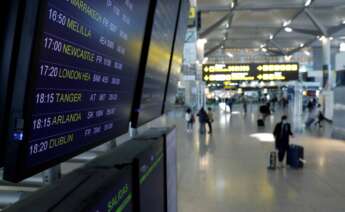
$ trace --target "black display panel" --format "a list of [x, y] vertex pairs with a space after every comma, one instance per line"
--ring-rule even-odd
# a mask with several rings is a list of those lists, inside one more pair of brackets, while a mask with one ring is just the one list
[[178, 210], [177, 205], [177, 145], [177, 132], [175, 126], [170, 126], [172, 127], [152, 128], [146, 131], [134, 139], [141, 141], [143, 140], [150, 141], [154, 140], [159, 141], [163, 140], [164, 144], [163, 145], [164, 157], [163, 161], [164, 165], [164, 173], [165, 207], [164, 211], [171, 212], [175, 212]]
[[120, 169], [125, 165], [131, 166], [133, 170], [134, 193], [133, 194], [135, 211], [140, 211], [144, 212], [148, 211], [153, 212], [158, 212], [165, 211], [165, 197], [166, 199], [165, 190], [165, 175], [164, 160], [165, 156], [163, 148], [164, 146], [164, 141], [162, 135], [160, 139], [150, 140], [145, 139], [141, 140], [132, 140], [127, 142], [110, 152], [98, 158], [86, 165], [87, 168], [109, 169], [115, 167]]
[[179, 12], [179, 17], [177, 27], [175, 34], [175, 38], [174, 45], [169, 74], [169, 79], [167, 84], [167, 88], [164, 107], [164, 112], [168, 112], [174, 109], [176, 101], [176, 97], [178, 86], [179, 77], [181, 72], [183, 61], [183, 50], [188, 22], [188, 18], [190, 5], [188, 0], [181, 0], [181, 4]]
[[140, 184], [139, 191], [139, 205], [140, 211], [144, 212], [148, 211], [153, 212], [160, 212], [165, 211], [165, 190], [164, 183], [165, 185], [164, 164], [164, 155], [163, 148], [152, 148], [142, 153], [138, 156], [139, 162], [139, 180]]
[[[55, 0], [40, 0], [39, 5], [39, 12], [36, 25], [29, 69], [23, 111], [19, 117], [12, 117], [18, 122], [24, 122], [23, 131], [18, 131], [18, 126], [13, 126], [12, 134], [21, 136], [13, 136], [16, 143], [8, 157], [17, 163], [5, 171], [5, 177], [10, 180], [17, 180], [34, 174], [40, 171], [127, 132], [141, 52], [147, 17], [150, 1], [132, 0], [71, 0], [67, 1]], [[12, 104], [17, 106], [17, 101]]]
[[83, 212], [130, 212], [134, 211], [133, 206], [133, 194], [132, 171], [131, 167], [128, 166], [120, 170], [114, 169], [109, 169], [99, 170], [86, 181], [65, 198], [50, 211], [52, 212], [66, 211]]
[[138, 118], [133, 123], [134, 127], [144, 124], [160, 116], [162, 112], [166, 83], [168, 74], [175, 29], [178, 13], [179, 1], [175, 0], [158, 0], [155, 13], [151, 38], [146, 67], [141, 99], [141, 103], [134, 108], [134, 112], [138, 114]]

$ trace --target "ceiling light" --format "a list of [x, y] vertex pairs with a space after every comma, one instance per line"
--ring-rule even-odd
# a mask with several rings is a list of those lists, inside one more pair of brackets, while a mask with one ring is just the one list
[[305, 7], [309, 7], [311, 5], [312, 1], [313, 0], [306, 0], [305, 5]]
[[265, 52], [269, 51], [265, 48], [262, 48], [263, 53], [264, 52]]
[[225, 35], [223, 38], [224, 41], [227, 39]]
[[197, 42], [199, 44], [205, 44], [209, 41], [205, 38], [201, 38], [203, 39], [198, 39]]
[[284, 30], [287, 32], [292, 32], [293, 30], [293, 29], [289, 27], [285, 27]]
[[235, 2], [233, 0], [231, 3], [231, 8], [232, 10], [235, 6]]
[[221, 45], [221, 48], [224, 49], [224, 45]]
[[266, 45], [267, 44], [262, 44], [261, 43], [260, 48], [264, 48]]
[[271, 41], [274, 37], [274, 35], [272, 33], [269, 38]]
[[233, 58], [235, 56], [231, 53], [230, 52], [226, 53], [228, 57]]
[[287, 20], [289, 21], [284, 21], [283, 26], [284, 27], [286, 27], [291, 24], [291, 20]]
[[304, 46], [304, 44], [302, 42], [300, 45], [300, 48], [303, 48]]
[[342, 22], [342, 24], [345, 24], [345, 18]]
[[329, 38], [331, 41], [334, 40], [334, 37], [329, 37]]
[[327, 38], [325, 36], [321, 36], [321, 38], [319, 35], [318, 37], [320, 41], [323, 41]]
[[207, 57], [206, 56], [203, 60], [203, 64], [206, 64], [209, 58]]
[[310, 56], [311, 55], [309, 51], [304, 51], [305, 55]]
[[230, 27], [229, 23], [226, 23], [225, 27], [226, 25], [226, 28], [228, 28]]

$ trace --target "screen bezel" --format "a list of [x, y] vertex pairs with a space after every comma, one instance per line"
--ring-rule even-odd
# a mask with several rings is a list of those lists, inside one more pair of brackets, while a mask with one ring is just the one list
[[[11, 105], [11, 126], [8, 133], [10, 137], [17, 129], [18, 119], [22, 119], [26, 121], [22, 129], [25, 132], [29, 132], [31, 125], [30, 127], [31, 114], [29, 113], [32, 109], [31, 101], [34, 94], [35, 76], [29, 74], [31, 70], [33, 70], [36, 64], [31, 55], [38, 55], [40, 48], [40, 41], [43, 35], [43, 26], [45, 19], [45, 13], [47, 5], [47, 0], [30, 0], [30, 3], [27, 3], [25, 8], [24, 17], [30, 16], [34, 21], [26, 21], [22, 34], [27, 36], [31, 42], [26, 41], [22, 38], [20, 45], [21, 56], [17, 62], [18, 66], [15, 83], [15, 93], [19, 94], [23, 98], [14, 98]], [[4, 171], [4, 179], [14, 182], [18, 182], [26, 178], [38, 173], [95, 147], [105, 143], [118, 136], [127, 133], [127, 127], [126, 130], [118, 131], [116, 135], [112, 136], [107, 139], [101, 139], [92, 143], [82, 147], [72, 153], [69, 153], [30, 168], [26, 166], [27, 152], [29, 145], [28, 140], [17, 142], [10, 138], [10, 149], [6, 153], [6, 161], [12, 161], [6, 165]], [[148, 3], [145, 20], [148, 18], [148, 12], [151, 6], [150, 1]], [[139, 68], [139, 60], [136, 73], [138, 75], [141, 70]], [[141, 41], [143, 46], [145, 32], [144, 32]], [[132, 95], [135, 99], [135, 88], [134, 86]], [[23, 62], [28, 65], [19, 67]], [[129, 123], [131, 114], [128, 114], [128, 123]], [[128, 106], [132, 108], [133, 100], [132, 98], [131, 105]], [[31, 57], [24, 57], [25, 54]], [[145, 26], [143, 30], [147, 30]], [[138, 58], [142, 58], [140, 54]], [[25, 83], [23, 83], [23, 79], [25, 79]]]
[[13, 67], [12, 61], [15, 59], [17, 51], [17, 42], [15, 42], [18, 37], [18, 31], [21, 25], [21, 21], [18, 17], [19, 12], [23, 5], [19, 4], [19, 0], [12, 0], [1, 9], [2, 16], [1, 21], [1, 27], [3, 30], [1, 34], [0, 72], [0, 167], [4, 166], [5, 160], [5, 149], [6, 145], [7, 133], [9, 114], [8, 109], [9, 111], [11, 94], [11, 89], [13, 85], [13, 80], [14, 74], [10, 71]]

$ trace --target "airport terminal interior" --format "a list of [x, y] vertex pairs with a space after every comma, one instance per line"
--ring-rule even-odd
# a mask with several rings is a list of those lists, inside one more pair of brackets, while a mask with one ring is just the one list
[[0, 211], [9, 212], [268, 212], [345, 212], [345, 0], [65, 0], [12, 0], [0, 7], [0, 147]]

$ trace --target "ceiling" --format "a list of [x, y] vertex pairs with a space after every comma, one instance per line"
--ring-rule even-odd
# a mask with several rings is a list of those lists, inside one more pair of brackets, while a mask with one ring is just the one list
[[[341, 23], [345, 20], [345, 0], [311, 0], [311, 4], [307, 7], [305, 7], [306, 0], [238, 0], [205, 0], [197, 0], [198, 11], [201, 11], [201, 28], [199, 32], [199, 37], [208, 39], [205, 50], [206, 55], [210, 55], [220, 48], [225, 48], [229, 49], [234, 48], [260, 48], [264, 45], [271, 54], [280, 56], [283, 55], [289, 55], [311, 45], [321, 45], [318, 36], [334, 37], [333, 44], [338, 45], [339, 41], [337, 38], [345, 37], [345, 24]], [[292, 28], [293, 32], [285, 32], [283, 24], [290, 21], [288, 27]], [[234, 8], [230, 7], [234, 1]]]

